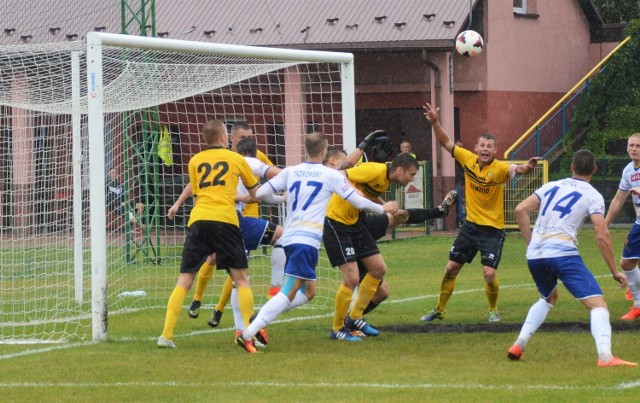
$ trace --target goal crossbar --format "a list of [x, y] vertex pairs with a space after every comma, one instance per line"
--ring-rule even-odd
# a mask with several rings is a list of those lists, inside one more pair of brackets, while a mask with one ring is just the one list
[[89, 32], [86, 37], [87, 102], [89, 149], [88, 153], [90, 182], [89, 187], [89, 197], [91, 232], [91, 250], [92, 340], [97, 341], [104, 341], [108, 338], [107, 317], [107, 245], [104, 183], [100, 178], [105, 178], [105, 142], [104, 138], [105, 122], [105, 109], [104, 100], [110, 90], [104, 83], [103, 68], [103, 48], [110, 47], [151, 50], [207, 55], [218, 55], [268, 60], [287, 61], [298, 63], [313, 63], [320, 62], [340, 64], [341, 93], [343, 145], [346, 149], [355, 149], [355, 109], [353, 55], [348, 53], [287, 49], [282, 49], [185, 41], [181, 40], [142, 37], [94, 32]]

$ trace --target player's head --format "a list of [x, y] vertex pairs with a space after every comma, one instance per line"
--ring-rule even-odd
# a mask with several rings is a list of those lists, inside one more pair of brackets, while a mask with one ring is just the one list
[[116, 180], [118, 178], [118, 174], [116, 169], [113, 169], [109, 170], [109, 179], [112, 180]]
[[497, 142], [495, 137], [492, 134], [486, 133], [479, 136], [477, 142], [475, 146], [475, 153], [478, 155], [480, 163], [488, 164], [492, 162], [495, 157], [497, 153]]
[[590, 151], [585, 149], [581, 149], [575, 153], [572, 159], [571, 169], [574, 175], [583, 176], [590, 176], [594, 174], [597, 170], [595, 155]]
[[244, 156], [251, 157], [255, 158], [257, 154], [257, 144], [254, 138], [250, 137], [245, 137], [238, 142], [236, 146], [236, 152]]
[[327, 148], [327, 140], [326, 136], [323, 132], [315, 131], [305, 136], [305, 147], [308, 157], [313, 158], [321, 158], [323, 161], [326, 154]]
[[249, 137], [253, 137], [253, 132], [251, 126], [245, 121], [237, 121], [232, 125], [230, 134], [231, 140], [232, 150], [237, 151], [236, 147], [239, 141], [244, 138]]
[[228, 142], [227, 137], [226, 126], [222, 121], [218, 120], [210, 120], [204, 124], [202, 131], [202, 136], [207, 145], [212, 146], [216, 146], [227, 147]]
[[418, 168], [418, 162], [410, 153], [401, 153], [392, 160], [390, 167], [389, 179], [393, 182], [399, 183], [401, 186], [405, 186], [415, 178]]
[[403, 153], [411, 153], [412, 148], [411, 147], [411, 143], [407, 140], [403, 140], [400, 144], [400, 152]]
[[327, 152], [324, 159], [323, 164], [331, 168], [336, 168], [342, 165], [342, 163], [348, 154], [341, 147], [333, 145], [327, 148]]
[[627, 151], [630, 158], [634, 161], [640, 161], [640, 133], [634, 133], [628, 138], [627, 147]]

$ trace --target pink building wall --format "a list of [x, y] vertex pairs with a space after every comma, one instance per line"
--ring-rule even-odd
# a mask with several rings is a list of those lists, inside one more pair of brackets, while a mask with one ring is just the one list
[[500, 156], [553, 105], [615, 47], [616, 43], [594, 44], [590, 43], [590, 26], [577, 1], [538, 0], [527, 3], [535, 8], [528, 11], [538, 14], [538, 18], [528, 18], [514, 15], [511, 0], [484, 0], [484, 30], [485, 48], [482, 54], [475, 58], [466, 58], [456, 55], [454, 60], [455, 106], [460, 108], [460, 133], [464, 143], [474, 142], [477, 136], [483, 132], [490, 132], [497, 136], [501, 145]]

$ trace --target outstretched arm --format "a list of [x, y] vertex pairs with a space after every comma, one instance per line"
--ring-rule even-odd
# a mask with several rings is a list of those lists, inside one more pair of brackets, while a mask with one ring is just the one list
[[541, 158], [537, 157], [533, 157], [525, 164], [515, 165], [515, 172], [520, 175], [524, 175], [529, 173], [534, 170], [537, 164], [537, 161]]
[[428, 103], [423, 106], [424, 111], [424, 115], [431, 124], [435, 135], [438, 142], [444, 149], [451, 153], [454, 146], [454, 143], [441, 125], [439, 121], [439, 108], [434, 108]]

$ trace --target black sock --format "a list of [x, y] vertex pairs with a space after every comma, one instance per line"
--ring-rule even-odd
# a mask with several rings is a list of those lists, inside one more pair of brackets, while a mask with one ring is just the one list
[[372, 300], [365, 309], [364, 308], [363, 315], [364, 315], [374, 310], [380, 304], [374, 303]]
[[409, 224], [416, 224], [421, 223], [428, 219], [439, 218], [444, 216], [444, 212], [435, 207], [431, 209], [407, 209], [409, 217], [406, 223]]

